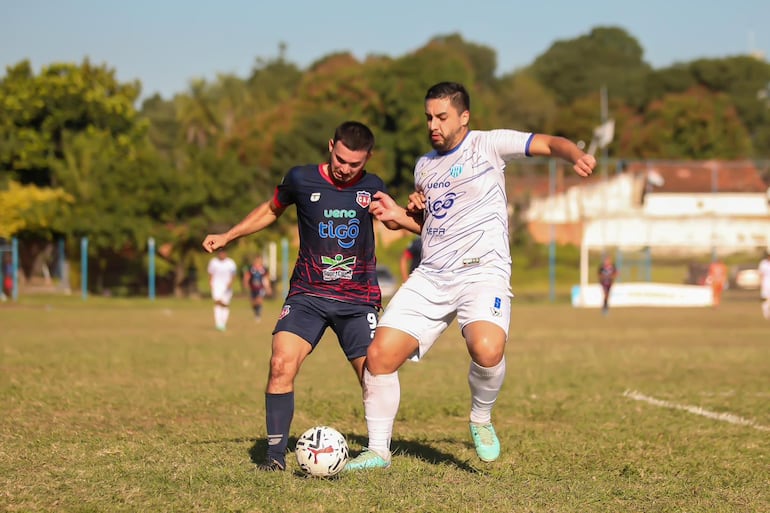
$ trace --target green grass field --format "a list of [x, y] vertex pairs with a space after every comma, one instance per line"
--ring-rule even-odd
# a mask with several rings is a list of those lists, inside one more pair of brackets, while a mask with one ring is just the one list
[[[22, 297], [18, 303], [0, 303], [0, 511], [112, 512], [117, 511], [188, 512], [746, 512], [770, 512], [770, 324], [761, 319], [758, 301], [727, 299], [720, 309], [616, 309], [603, 318], [597, 310], [577, 310], [568, 306], [514, 301], [506, 382], [493, 415], [504, 453], [491, 465], [477, 461], [468, 433], [467, 352], [454, 324], [420, 364], [408, 363], [401, 370], [402, 401], [394, 432], [394, 465], [387, 471], [345, 475], [333, 481], [300, 477], [293, 455], [288, 455], [289, 473], [257, 474], [252, 463], [265, 455], [264, 394], [273, 320], [254, 324], [245, 298], [236, 299], [228, 332], [215, 332], [209, 301], [40, 297]], [[296, 383], [296, 413], [292, 430], [294, 438], [315, 424], [330, 424], [345, 434], [354, 455], [367, 443], [359, 387], [334, 338], [329, 335], [307, 361]], [[265, 318], [275, 319], [281, 304], [270, 302]]]

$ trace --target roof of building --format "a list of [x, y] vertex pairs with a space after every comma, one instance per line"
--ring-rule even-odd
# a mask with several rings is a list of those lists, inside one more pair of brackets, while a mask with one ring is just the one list
[[768, 185], [763, 179], [759, 169], [750, 161], [712, 161], [673, 161], [669, 162], [647, 161], [633, 162], [626, 165], [625, 172], [648, 174], [648, 182], [652, 192], [681, 193], [707, 193], [716, 192], [749, 193], [765, 193], [768, 189]]

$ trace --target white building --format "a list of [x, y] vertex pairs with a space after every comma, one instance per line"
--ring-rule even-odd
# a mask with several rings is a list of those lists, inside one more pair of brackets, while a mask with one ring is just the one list
[[[552, 236], [559, 242], [578, 244], [581, 248], [581, 279], [579, 304], [585, 306], [584, 295], [588, 289], [589, 251], [617, 248], [623, 251], [634, 251], [646, 248], [658, 255], [728, 254], [741, 251], [770, 250], [770, 190], [756, 167], [750, 162], [693, 161], [689, 162], [633, 162], [620, 173], [609, 176], [596, 176], [568, 188], [561, 193], [532, 200], [526, 214], [531, 233], [540, 242], [548, 242]], [[691, 292], [677, 289], [675, 301], [688, 304], [677, 295]], [[700, 291], [694, 300], [700, 304], [705, 302]], [[649, 293], [660, 297], [662, 290]]]

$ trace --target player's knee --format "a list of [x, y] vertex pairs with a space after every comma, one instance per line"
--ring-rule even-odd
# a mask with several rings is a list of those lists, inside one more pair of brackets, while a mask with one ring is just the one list
[[298, 364], [295, 358], [288, 358], [284, 355], [279, 353], [272, 356], [270, 362], [270, 373], [269, 378], [271, 382], [292, 382], [297, 373], [298, 369]]
[[500, 363], [504, 357], [505, 343], [497, 340], [483, 339], [474, 342], [473, 344], [469, 344], [470, 354], [474, 362], [483, 367], [492, 367]]
[[368, 349], [365, 364], [366, 367], [369, 372], [374, 375], [389, 374], [396, 371], [402, 362], [401, 362], [387, 351], [383, 350], [381, 346], [372, 344]]

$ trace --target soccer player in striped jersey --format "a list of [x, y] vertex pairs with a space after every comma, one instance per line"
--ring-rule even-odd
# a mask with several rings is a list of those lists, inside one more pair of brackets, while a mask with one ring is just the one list
[[596, 164], [594, 157], [583, 152], [572, 142], [562, 137], [508, 130], [470, 130], [470, 98], [462, 84], [442, 82], [427, 90], [424, 104], [428, 133], [434, 150], [419, 159], [414, 169], [415, 189], [407, 208], [399, 207], [387, 194], [377, 194], [371, 210], [389, 229], [405, 228], [422, 236], [422, 261], [388, 303], [367, 353], [364, 375], [364, 401], [369, 440], [368, 449], [346, 464], [346, 471], [389, 467], [391, 458], [390, 445], [394, 422], [400, 402], [399, 368], [409, 358], [420, 359], [456, 317], [472, 360], [468, 377], [471, 394], [469, 426], [477, 454], [482, 461], [495, 461], [500, 455], [500, 445], [491, 420], [491, 412], [505, 377], [505, 348], [509, 327], [511, 298], [509, 233], [504, 170], [507, 162], [515, 158], [534, 156], [554, 156], [570, 161], [577, 175], [585, 177], [591, 174]]
[[335, 331], [340, 345], [361, 383], [365, 353], [373, 337], [381, 304], [381, 292], [377, 281], [373, 216], [368, 209], [374, 195], [385, 190], [383, 180], [365, 171], [365, 166], [372, 154], [374, 136], [368, 126], [351, 120], [340, 125], [329, 143], [330, 158], [326, 163], [293, 167], [285, 176], [270, 200], [257, 207], [240, 222], [224, 233], [208, 235], [202, 243], [206, 251], [212, 252], [238, 238], [262, 230], [272, 223], [292, 204], [296, 205], [299, 233], [299, 252], [290, 282], [290, 289], [273, 333], [270, 368], [266, 392], [267, 457], [257, 468], [268, 471], [283, 471], [286, 467], [285, 457], [294, 409], [294, 380], [304, 359], [313, 351], [328, 327]]

